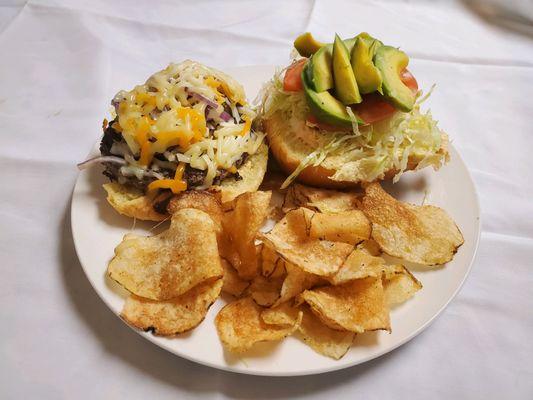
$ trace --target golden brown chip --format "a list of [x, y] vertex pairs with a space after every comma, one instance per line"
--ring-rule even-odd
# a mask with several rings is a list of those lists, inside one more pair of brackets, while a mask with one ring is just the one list
[[185, 293], [175, 298], [163, 301], [156, 301], [132, 295], [129, 296], [125, 303], [120, 316], [130, 324], [140, 329], [147, 331], [151, 331], [155, 334], [165, 336], [178, 334], [194, 328], [202, 322], [209, 308], [216, 300], [220, 293], [222, 285], [222, 280], [220, 280], [202, 283]]
[[300, 307], [294, 306], [288, 302], [276, 306], [265, 310], [261, 313], [261, 317], [264, 322], [270, 325], [279, 325], [292, 326], [299, 325], [301, 321], [302, 317], [302, 312], [300, 309]]
[[272, 230], [268, 233], [259, 236], [267, 246], [271, 247], [287, 261], [294, 264], [307, 272], [313, 273], [319, 275], [332, 275], [337, 271], [351, 252], [353, 248], [350, 244], [314, 239], [309, 236], [310, 226], [311, 228], [310, 219], [315, 213], [313, 211], [303, 208], [299, 208], [288, 212], [284, 218], [276, 224]]
[[240, 297], [246, 289], [250, 284], [250, 282], [244, 280], [239, 277], [236, 271], [226, 259], [221, 259], [221, 263], [223, 267], [224, 271], [223, 284], [222, 288], [222, 292], [230, 294], [236, 297]]
[[260, 275], [255, 277], [248, 289], [248, 291], [256, 303], [262, 306], [271, 306], [279, 299], [281, 287], [284, 279], [283, 277], [271, 278], [266, 278]]
[[192, 191], [186, 191], [172, 197], [167, 207], [168, 214], [173, 214], [182, 209], [187, 208], [194, 208], [205, 212], [212, 218], [217, 228], [217, 233], [222, 233], [222, 220], [224, 213], [220, 202], [214, 194], [204, 191], [190, 190]]
[[301, 294], [301, 299], [307, 303], [315, 314], [327, 325], [333, 329], [345, 330], [357, 333], [374, 330], [390, 330], [390, 324], [389, 311], [385, 302], [381, 278], [366, 278], [356, 280], [337, 286], [327, 286], [305, 291]]
[[422, 289], [422, 284], [411, 274], [409, 270], [402, 265], [384, 265], [383, 283], [385, 298], [388, 306], [404, 302], [413, 296], [418, 290]]
[[342, 284], [356, 279], [360, 279], [370, 277], [381, 277], [384, 261], [382, 258], [372, 256], [361, 250], [355, 249], [350, 255], [335, 275], [328, 277], [328, 280], [334, 285]]
[[275, 304], [281, 304], [297, 296], [305, 290], [314, 287], [318, 285], [327, 283], [323, 277], [307, 272], [292, 264], [285, 263], [287, 274], [283, 282], [279, 299]]
[[286, 212], [299, 207], [305, 207], [322, 212], [332, 213], [352, 210], [357, 208], [357, 202], [359, 195], [354, 192], [342, 192], [333, 190], [313, 188], [299, 184], [294, 184], [288, 189], [282, 209]]
[[306, 307], [303, 307], [303, 317], [298, 329], [305, 343], [318, 353], [338, 360], [344, 356], [351, 346], [355, 335], [353, 332], [335, 330], [328, 327]]
[[372, 223], [372, 236], [380, 246], [388, 254], [412, 262], [427, 265], [443, 264], [451, 260], [457, 249], [464, 241], [463, 236], [454, 222], [445, 211], [437, 207], [428, 205], [422, 206], [417, 206], [398, 201], [384, 191], [378, 183], [373, 183], [366, 187], [364, 196], [362, 201], [361, 208]]
[[283, 261], [279, 255], [275, 251], [269, 247], [263, 245], [261, 249], [261, 270], [263, 276], [268, 277], [272, 275], [280, 263], [283, 263]]
[[286, 264], [284, 260], [280, 257], [277, 261], [274, 269], [270, 275], [269, 278], [284, 278], [286, 275]]
[[115, 249], [115, 255], [109, 264], [107, 272], [109, 276], [137, 296], [155, 300], [167, 300], [178, 296], [186, 292], [198, 284], [208, 280], [215, 280], [222, 277], [223, 271], [218, 254], [215, 225], [211, 218], [203, 211], [192, 209], [182, 209], [173, 214], [169, 229], [158, 235], [147, 237], [142, 237], [131, 234], [126, 235], [123, 240]]
[[261, 318], [261, 314], [265, 309], [255, 303], [254, 299], [247, 297], [228, 304], [216, 316], [215, 323], [219, 337], [225, 348], [232, 352], [243, 352], [249, 349], [256, 343], [264, 341], [278, 341], [293, 333], [297, 329], [297, 325], [291, 326], [266, 324]]
[[361, 210], [351, 210], [334, 213], [315, 213], [310, 217], [311, 224], [310, 233], [310, 237], [331, 241], [347, 243], [353, 245], [370, 238], [371, 230], [370, 222]]
[[366, 240], [361, 243], [357, 245], [357, 249], [363, 251], [372, 256], [379, 256], [383, 253], [382, 252], [378, 244], [375, 240], [372, 239]]
[[245, 193], [239, 196], [235, 201], [233, 210], [225, 214], [224, 219], [224, 229], [231, 241], [231, 245], [238, 257], [232, 259], [224, 255], [232, 264], [242, 278], [246, 279], [250, 279], [258, 275], [259, 267], [255, 239], [268, 214], [271, 192], [263, 192], [262, 191]]

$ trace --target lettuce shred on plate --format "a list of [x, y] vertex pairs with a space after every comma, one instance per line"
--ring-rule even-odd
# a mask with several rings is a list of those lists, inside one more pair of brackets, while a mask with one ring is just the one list
[[[286, 186], [292, 182], [304, 168], [310, 165], [317, 166], [323, 163], [326, 158], [339, 158], [343, 166], [330, 179], [339, 181], [351, 180], [355, 173], [365, 176], [365, 180], [370, 181], [383, 178], [386, 171], [395, 170], [394, 183], [407, 169], [409, 157], [414, 155], [419, 160], [417, 170], [431, 165], [436, 170], [446, 161], [446, 155], [439, 151], [442, 144], [443, 133], [438, 127], [429, 110], [424, 113], [420, 109], [420, 104], [429, 97], [431, 91], [423, 97], [419, 91], [418, 100], [410, 113], [396, 112], [389, 118], [371, 125], [363, 126], [352, 124], [352, 135], [345, 132], [328, 132], [321, 136], [323, 141], [316, 150], [308, 155], [283, 185]], [[280, 112], [291, 124], [300, 124], [305, 121], [310, 112], [303, 92], [289, 92], [283, 90], [283, 70], [281, 70], [263, 87], [259, 95], [262, 100], [262, 106], [259, 111], [261, 117], [266, 119]], [[349, 113], [355, 122], [354, 113]]]

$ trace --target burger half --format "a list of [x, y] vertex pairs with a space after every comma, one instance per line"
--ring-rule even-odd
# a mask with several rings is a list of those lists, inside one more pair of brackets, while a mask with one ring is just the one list
[[119, 91], [112, 101], [112, 122], [104, 121], [104, 133], [100, 146], [100, 156], [80, 164], [81, 169], [98, 162], [104, 165], [104, 174], [112, 181], [104, 185], [109, 203], [121, 214], [145, 220], [163, 220], [167, 215], [166, 206], [173, 196], [188, 190], [206, 190], [215, 192], [223, 203], [231, 201], [241, 193], [257, 190], [265, 174], [268, 154], [267, 146], [263, 143], [264, 135], [251, 129], [255, 113], [247, 104], [242, 86], [226, 74], [193, 61], [186, 61], [178, 64], [171, 64], [165, 69], [151, 76], [145, 84], [139, 85], [129, 91]]
[[337, 35], [333, 44], [324, 44], [317, 41], [307, 32], [296, 39], [295, 47], [299, 54], [289, 67], [278, 73], [264, 86], [262, 95], [261, 118], [272, 153], [289, 177], [285, 182], [285, 186], [295, 179], [314, 186], [337, 188], [351, 187], [363, 183], [392, 178], [396, 181], [403, 172], [431, 166], [437, 169], [448, 160], [447, 135], [439, 129], [429, 112], [420, 112], [420, 105], [425, 98], [421, 96], [416, 79], [407, 69], [409, 58], [402, 50], [386, 45], [364, 32], [351, 39], [341, 40]]

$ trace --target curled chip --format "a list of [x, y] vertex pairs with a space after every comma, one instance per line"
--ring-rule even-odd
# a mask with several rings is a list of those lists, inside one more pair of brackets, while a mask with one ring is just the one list
[[422, 284], [410, 272], [407, 268], [402, 265], [384, 265], [383, 282], [384, 292], [386, 301], [389, 306], [392, 305], [404, 302], [413, 296], [418, 290], [422, 289]]
[[412, 262], [427, 265], [443, 264], [451, 260], [457, 249], [464, 241], [463, 236], [454, 222], [443, 209], [433, 206], [417, 206], [398, 201], [385, 192], [377, 182], [367, 186], [362, 201], [361, 208], [372, 223], [372, 237], [387, 254]]
[[285, 270], [284, 260], [277, 254], [274, 250], [267, 246], [262, 246], [261, 253], [261, 267], [262, 275], [266, 277], [274, 276], [274, 277], [283, 275]]
[[249, 292], [256, 303], [262, 306], [271, 306], [277, 301], [280, 296], [280, 292], [283, 281], [283, 277], [270, 278], [266, 278], [258, 274], [254, 279], [248, 289], [248, 293]]
[[209, 308], [216, 300], [220, 293], [222, 285], [222, 280], [220, 280], [202, 283], [185, 293], [175, 298], [163, 301], [155, 301], [132, 295], [128, 296], [120, 316], [130, 324], [140, 329], [147, 331], [153, 331], [154, 334], [165, 336], [178, 334], [194, 328], [202, 322]]
[[283, 303], [297, 296], [305, 290], [321, 284], [327, 283], [323, 277], [307, 272], [292, 264], [286, 262], [286, 268], [287, 274], [283, 282], [281, 289], [280, 296], [275, 305]]
[[366, 240], [361, 243], [357, 245], [357, 249], [363, 251], [368, 254], [372, 256], [379, 256], [383, 253], [382, 252], [378, 244], [375, 240], [371, 239], [367, 240]]
[[107, 272], [109, 276], [137, 296], [155, 300], [166, 300], [179, 296], [199, 284], [208, 280], [215, 280], [222, 277], [223, 271], [218, 253], [216, 235], [216, 228], [211, 218], [203, 211], [192, 209], [183, 209], [173, 213], [170, 228], [162, 233], [151, 237], [142, 237], [130, 234], [126, 235], [123, 240], [115, 249], [115, 255], [109, 264]]
[[382, 273], [384, 262], [383, 258], [372, 256], [361, 250], [355, 249], [348, 257], [336, 274], [327, 278], [334, 285], [342, 284], [356, 279], [360, 279], [370, 277], [380, 277]]
[[266, 341], [278, 341], [293, 333], [298, 327], [296, 323], [294, 326], [276, 325], [270, 325], [265, 323], [261, 318], [261, 314], [265, 309], [255, 303], [254, 299], [247, 297], [231, 303], [222, 308], [216, 317], [215, 323], [219, 337], [226, 349], [232, 352], [243, 352], [250, 349], [255, 343]]
[[324, 240], [320, 240], [310, 237], [311, 219], [315, 213], [308, 209], [301, 208], [288, 212], [282, 220], [278, 222], [270, 232], [260, 236], [267, 246], [271, 247], [287, 261], [299, 267], [305, 271], [319, 275], [332, 275], [337, 271], [351, 252], [354, 247], [349, 244]]
[[315, 314], [327, 325], [332, 329], [343, 330], [358, 333], [375, 330], [386, 330], [390, 332], [390, 324], [389, 311], [385, 301], [382, 280], [378, 278], [368, 278], [355, 280], [338, 286], [328, 286], [304, 291], [301, 295], [301, 299], [307, 303]]
[[264, 322], [270, 325], [279, 325], [292, 326], [299, 325], [302, 319], [302, 312], [300, 309], [300, 307], [294, 306], [288, 302], [276, 306], [265, 310], [261, 313], [261, 317]]
[[235, 199], [233, 210], [226, 213], [224, 217], [224, 229], [231, 241], [231, 246], [237, 255], [237, 258], [229, 258], [229, 260], [242, 278], [246, 279], [250, 279], [256, 276], [259, 271], [259, 267], [255, 240], [257, 233], [263, 224], [269, 212], [269, 205], [271, 197], [271, 192], [266, 192], [259, 191], [244, 193]]
[[365, 240], [370, 238], [371, 230], [371, 224], [362, 211], [358, 210], [352, 210], [348, 211], [343, 211], [336, 213], [314, 213], [310, 219], [311, 226], [310, 231], [310, 237], [326, 240], [347, 243], [353, 245], [357, 244]]
[[353, 332], [335, 330], [328, 327], [306, 307], [303, 307], [303, 317], [298, 329], [304, 342], [318, 353], [335, 359], [339, 359], [343, 357], [351, 346], [355, 335]]
[[287, 191], [283, 205], [283, 210], [286, 212], [300, 207], [304, 207], [326, 213], [332, 213], [352, 210], [357, 208], [357, 202], [359, 195], [354, 192], [342, 192], [333, 190], [312, 188], [299, 184], [293, 184]]
[[236, 297], [240, 297], [246, 289], [250, 284], [250, 282], [244, 280], [239, 277], [235, 269], [231, 266], [229, 262], [224, 259], [221, 259], [221, 265], [223, 266], [224, 272], [222, 292], [230, 294]]
[[209, 192], [193, 190], [191, 191], [185, 191], [173, 196], [168, 203], [167, 210], [169, 214], [173, 214], [182, 209], [187, 208], [194, 208], [205, 212], [211, 217], [217, 228], [217, 234], [222, 233], [222, 226], [223, 210], [220, 202], [215, 195]]

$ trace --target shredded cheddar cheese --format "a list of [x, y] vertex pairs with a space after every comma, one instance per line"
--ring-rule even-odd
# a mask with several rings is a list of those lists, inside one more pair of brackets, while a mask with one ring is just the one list
[[174, 179], [162, 179], [151, 182], [148, 186], [148, 190], [151, 191], [158, 189], [170, 189], [175, 195], [187, 189], [187, 183], [183, 179], [183, 175], [185, 167], [185, 163], [180, 163], [177, 168], [175, 174]]
[[[151, 76], [145, 84], [136, 86], [133, 90], [119, 92], [113, 101], [117, 116], [112, 128], [121, 133], [131, 153], [128, 160], [135, 168], [150, 169], [156, 154], [164, 154], [170, 163], [185, 159], [194, 168], [207, 171], [203, 187], [210, 187], [219, 169], [235, 171], [234, 164], [244, 153], [255, 154], [265, 135], [252, 132], [251, 127], [255, 112], [246, 104], [242, 87], [230, 77], [216, 70], [191, 61], [186, 61], [179, 64], [171, 64], [163, 70]], [[149, 189], [160, 188], [170, 189], [174, 192], [182, 190], [183, 184], [181, 177], [183, 167], [181, 162], [174, 179], [160, 179], [150, 184]], [[231, 110], [232, 117], [228, 122], [227, 111], [224, 119], [221, 114], [225, 110]], [[213, 109], [215, 103], [219, 106]]]

